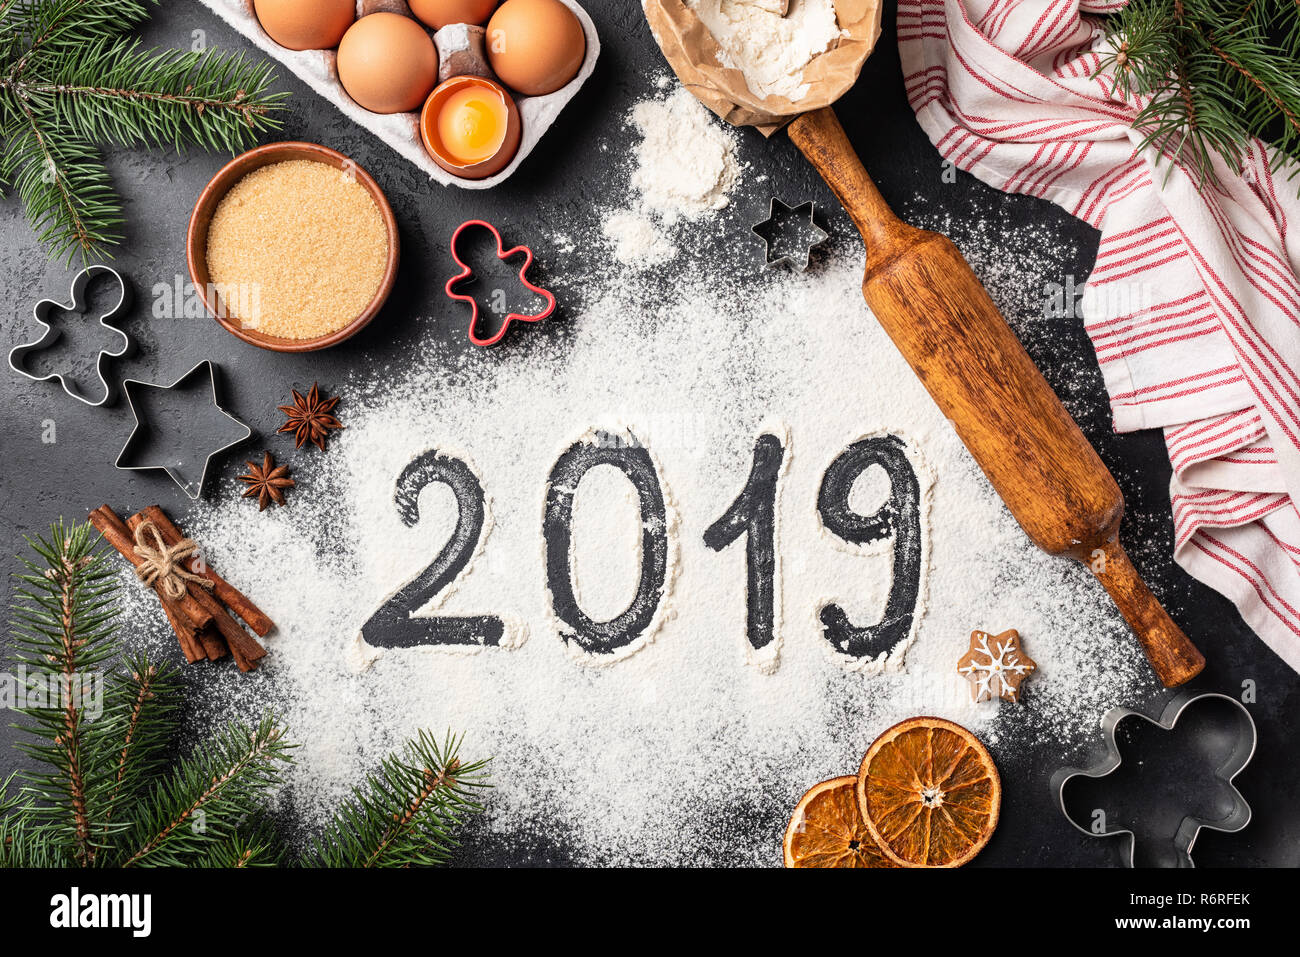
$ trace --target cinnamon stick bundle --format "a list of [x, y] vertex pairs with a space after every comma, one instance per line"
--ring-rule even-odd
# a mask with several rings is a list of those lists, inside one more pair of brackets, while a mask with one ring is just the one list
[[[215, 661], [231, 653], [218, 628], [218, 615], [225, 615], [219, 606], [215, 607], [203, 601], [200, 590], [187, 583], [187, 600], [194, 603], [207, 619], [205, 626], [200, 628], [197, 636], [207, 660]], [[132, 542], [136, 541], [136, 531], [144, 520], [140, 512], [126, 520], [126, 525], [131, 535]], [[164, 539], [165, 544], [175, 544]]]
[[[266, 649], [244, 630], [230, 615], [215, 596], [193, 582], [188, 582], [187, 587], [189, 594], [204, 611], [210, 614], [216, 633], [233, 656], [239, 669], [244, 672], [255, 670], [258, 661], [266, 655]], [[145, 522], [152, 522], [158, 529], [165, 544], [170, 547], [178, 543], [184, 537], [176, 526], [170, 522], [158, 506], [151, 506], [132, 516], [127, 522], [132, 533]], [[269, 619], [241, 595], [244, 602], [269, 624]]]
[[[264, 637], [273, 627], [272, 620], [241, 592], [232, 586], [201, 559], [197, 556], [186, 562], [187, 571], [207, 578], [214, 586], [212, 593], [248, 626], [258, 637]], [[185, 537], [158, 505], [145, 508], [140, 514], [156, 525], [169, 545]]]
[[[232, 611], [261, 637], [270, 631], [274, 624], [256, 605], [198, 558], [177, 561], [175, 566], [198, 578], [185, 581], [185, 592], [181, 598], [174, 599], [165, 593], [162, 580], [154, 581], [154, 587], [188, 664], [202, 659], [215, 660], [230, 654], [242, 672], [254, 671], [267, 650], [230, 615]], [[185, 538], [183, 534], [158, 506], [151, 506], [124, 521], [106, 504], [90, 513], [90, 521], [110, 545], [138, 569], [145, 561], [136, 550], [136, 531], [147, 522], [152, 523], [164, 545], [170, 549]]]
[[[90, 513], [89, 520], [110, 545], [137, 568], [144, 562], [135, 552], [134, 538], [126, 523], [106, 504]], [[190, 631], [195, 633], [204, 629], [212, 623], [212, 615], [188, 594], [178, 601], [171, 600], [155, 587], [164, 605], [170, 605], [172, 614]]]
[[160, 596], [163, 611], [177, 638], [187, 663], [191, 664], [197, 661], [206, 659], [206, 652], [197, 632], [190, 623], [181, 620], [173, 603]]

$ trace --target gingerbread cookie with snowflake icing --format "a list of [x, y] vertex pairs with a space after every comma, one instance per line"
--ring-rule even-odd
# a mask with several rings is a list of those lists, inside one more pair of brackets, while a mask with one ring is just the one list
[[970, 682], [973, 698], [977, 703], [997, 697], [1010, 702], [1018, 702], [1021, 683], [1036, 670], [1036, 664], [1022, 649], [1018, 632], [1014, 629], [995, 635], [976, 630], [971, 635], [969, 651], [958, 661], [957, 670]]

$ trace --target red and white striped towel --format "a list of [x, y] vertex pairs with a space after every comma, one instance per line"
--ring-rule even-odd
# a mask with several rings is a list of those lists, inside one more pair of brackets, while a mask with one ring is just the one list
[[1125, 0], [900, 0], [897, 27], [907, 93], [921, 125], [945, 157], [996, 188], [1047, 198], [1103, 232], [1097, 260], [1079, 305], [1109, 392], [1117, 431], [1162, 427], [1175, 473], [1172, 482], [1176, 559], [1189, 573], [1233, 600], [1248, 623], [1292, 668], [1300, 671], [1300, 336], [1300, 181], [1272, 174], [1264, 144], [1252, 145], [1240, 176], [1219, 166], [1219, 185], [1199, 186], [1188, 167], [1136, 148], [1142, 137], [1129, 126], [1142, 105], [1120, 98], [1106, 72], [1097, 75], [1104, 35], [1093, 15], [1119, 9]]

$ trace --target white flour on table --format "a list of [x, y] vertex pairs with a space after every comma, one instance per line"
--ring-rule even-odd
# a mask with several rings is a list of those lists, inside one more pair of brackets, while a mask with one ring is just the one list
[[644, 268], [660, 265], [669, 261], [677, 255], [678, 250], [657, 224], [647, 217], [631, 211], [608, 212], [602, 227], [603, 236], [611, 246], [612, 253], [622, 263]]
[[[832, 236], [829, 256], [807, 274], [726, 267], [699, 237], [721, 231], [716, 210], [744, 186], [731, 131], [705, 116], [707, 154], [727, 157], [686, 189], [666, 184], [679, 143], [655, 139], [656, 110], [704, 109], [679, 91], [640, 110], [648, 148], [625, 173], [635, 205], [608, 212], [652, 221], [651, 242], [678, 246], [670, 274], [609, 263], [566, 301], [564, 327], [519, 330], [509, 349], [467, 351], [430, 338], [389, 368], [321, 386], [344, 397], [337, 412], [346, 424], [325, 453], [269, 442], [296, 471], [289, 507], [259, 514], [231, 477], [181, 522], [209, 560], [278, 622], [262, 670], [244, 677], [227, 666], [187, 668], [191, 733], [220, 721], [277, 711], [301, 747], [283, 799], [308, 831], [319, 826], [367, 770], [417, 729], [464, 731], [465, 757], [492, 757], [493, 788], [475, 842], [553, 849], [559, 857], [589, 864], [780, 864], [780, 832], [798, 797], [817, 780], [854, 771], [867, 745], [890, 724], [921, 713], [951, 718], [979, 733], [999, 760], [1020, 760], [1045, 743], [1064, 752], [1092, 736], [1103, 712], [1155, 687], [1135, 640], [1083, 566], [1044, 555], [1029, 543], [861, 300], [861, 247], [841, 229]], [[668, 508], [668, 583], [651, 625], [635, 644], [610, 661], [575, 650], [551, 608], [541, 530], [547, 477], [559, 454], [594, 428], [633, 433], [648, 447]], [[879, 620], [892, 586], [892, 540], [852, 547], [824, 529], [815, 504], [826, 467], [852, 442], [883, 433], [901, 437], [922, 490], [922, 583], [913, 632], [892, 652], [853, 661], [833, 652], [817, 612], [834, 601], [859, 625]], [[418, 525], [405, 527], [394, 504], [395, 481], [412, 459], [432, 448], [466, 461], [486, 490], [489, 530], [465, 573], [423, 613], [502, 616], [506, 623], [503, 647], [375, 649], [357, 637], [368, 616], [437, 555], [457, 521], [454, 497], [443, 485], [422, 492]], [[574, 502], [572, 562], [580, 607], [597, 620], [618, 615], [636, 589], [643, 518], [628, 480], [602, 464], [579, 483]], [[788, 452], [778, 497], [776, 642], [756, 651], [746, 639], [745, 542], [712, 552], [701, 537], [743, 488], [759, 433], [781, 435]], [[1061, 264], [1039, 227], [997, 227], [965, 233], [967, 254], [1009, 314]], [[1038, 666], [1018, 705], [974, 702], [956, 667], [972, 631], [1017, 629]], [[123, 570], [128, 620], [153, 624], [138, 641], [174, 657], [174, 643], [152, 600]], [[868, 471], [849, 497], [853, 510], [866, 515], [882, 504], [885, 483]], [[561, 231], [534, 243], [542, 257], [566, 255], [577, 241]], [[639, 227], [622, 223], [609, 241], [619, 244]]]
[[676, 257], [678, 250], [671, 236], [711, 213], [726, 207], [743, 170], [736, 156], [736, 132], [723, 126], [686, 90], [678, 87], [672, 92], [637, 103], [628, 113], [627, 121], [641, 137], [633, 153], [629, 179], [631, 202], [629, 208], [609, 208], [604, 211], [603, 233], [613, 255], [624, 264], [640, 270], [661, 265]]
[[[846, 240], [820, 271], [725, 280], [711, 262], [680, 259], [671, 296], [661, 296], [614, 268], [570, 311], [573, 334], [504, 353], [454, 351], [434, 343], [374, 380], [335, 383], [347, 429], [333, 436], [328, 453], [299, 452], [291, 507], [258, 514], [228, 476], [216, 499], [184, 521], [211, 561], [279, 622], [262, 672], [250, 677], [210, 668], [192, 699], [200, 722], [277, 710], [301, 746], [286, 798], [308, 827], [316, 826], [366, 770], [417, 728], [464, 731], [467, 756], [493, 756], [485, 841], [536, 838], [586, 863], [779, 863], [783, 819], [803, 791], [819, 779], [853, 771], [870, 740], [893, 722], [922, 712], [947, 716], [983, 735], [997, 756], [1018, 753], [1031, 739], [1076, 740], [1094, 729], [1101, 712], [1150, 680], [1137, 646], [1083, 567], [1045, 556], [1029, 544], [860, 300], [858, 254]], [[555, 626], [541, 558], [542, 505], [546, 478], [560, 450], [601, 423], [631, 425], [651, 449], [676, 519], [674, 568], [659, 627], [634, 653], [604, 666], [570, 649]], [[891, 543], [861, 549], [830, 541], [814, 510], [818, 485], [831, 459], [858, 437], [883, 431], [903, 436], [929, 494], [922, 614], [906, 659], [845, 665], [823, 638], [816, 610], [833, 599], [859, 624], [877, 620], [891, 584]], [[394, 480], [413, 457], [433, 447], [470, 461], [489, 496], [493, 527], [470, 571], [440, 603], [443, 615], [499, 614], [519, 627], [514, 648], [371, 650], [358, 644], [358, 629], [380, 602], [433, 559], [456, 519], [451, 494], [438, 485], [422, 494], [420, 524], [405, 528], [393, 504]], [[745, 635], [744, 545], [710, 552], [700, 538], [744, 484], [756, 435], [775, 421], [788, 432], [790, 461], [780, 495], [780, 644], [778, 657], [749, 655]], [[606, 616], [630, 600], [640, 519], [623, 478], [593, 473], [580, 487], [574, 524], [579, 598]], [[1014, 628], [1040, 666], [1018, 705], [974, 704], [955, 667], [972, 631]], [[132, 589], [133, 620], [157, 620], [156, 608]], [[866, 512], [880, 492], [866, 482], [854, 500]], [[990, 724], [999, 709], [1017, 709], [1009, 723]], [[159, 628], [150, 642], [172, 642]]]
[[707, 27], [720, 49], [723, 66], [741, 70], [751, 93], [761, 98], [776, 95], [796, 102], [807, 93], [808, 87], [803, 81], [803, 70], [814, 58], [825, 52], [842, 33], [837, 21], [833, 0], [790, 0], [787, 12], [783, 16], [775, 3], [750, 0], [687, 0], [687, 4]]

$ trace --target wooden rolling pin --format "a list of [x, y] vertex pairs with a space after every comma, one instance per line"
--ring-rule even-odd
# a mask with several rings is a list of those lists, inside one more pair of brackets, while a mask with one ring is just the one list
[[787, 128], [791, 139], [825, 179], [861, 233], [867, 247], [863, 294], [874, 315], [907, 360], [1024, 530], [1046, 552], [1082, 560], [1096, 574], [1137, 636], [1159, 679], [1169, 688], [1183, 684], [1204, 669], [1205, 659], [1166, 613], [1126, 556], [1117, 536], [1125, 504], [1118, 485], [1024, 349], [955, 245], [942, 235], [908, 226], [894, 215], [866, 171], [831, 107], [798, 116]]

